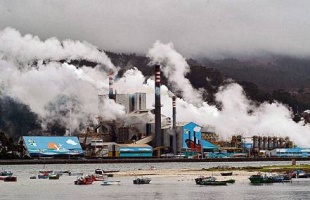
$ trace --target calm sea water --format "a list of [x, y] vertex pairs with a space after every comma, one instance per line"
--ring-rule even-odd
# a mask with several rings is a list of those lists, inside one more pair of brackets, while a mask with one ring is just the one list
[[[245, 199], [254, 200], [279, 199], [283, 200], [290, 199], [298, 199], [302, 200], [310, 199], [310, 180], [304, 180], [299, 182], [287, 183], [278, 183], [254, 186], [247, 182], [237, 182], [234, 184], [226, 186], [199, 186], [195, 184], [193, 179], [186, 176], [172, 177], [153, 177], [150, 185], [135, 185], [132, 183], [133, 177], [117, 177], [113, 178], [121, 181], [121, 185], [117, 186], [101, 186], [101, 182], [96, 182], [92, 185], [80, 186], [73, 183], [76, 177], [63, 175], [59, 180], [48, 180], [36, 179], [32, 180], [28, 178], [44, 168], [54, 170], [71, 170], [74, 172], [82, 172], [85, 174], [92, 174], [96, 168], [108, 169], [118, 169], [122, 171], [129, 171], [140, 169], [148, 169], [152, 165], [159, 169], [193, 169], [197, 169], [218, 166], [256, 166], [267, 165], [290, 164], [292, 162], [274, 162], [224, 163], [218, 163], [139, 163], [135, 164], [131, 163], [119, 164], [72, 164], [68, 165], [64, 164], [50, 165], [11, 165], [1, 166], [1, 168], [12, 170], [18, 181], [13, 183], [0, 181], [0, 200], [12, 200], [16, 199], [35, 200], [58, 200], [62, 199], [67, 200], [104, 199], [122, 199], [126, 200], [139, 199], [151, 200], [152, 199], [175, 199], [196, 200], [194, 199], [235, 200]], [[297, 164], [310, 164], [310, 161], [297, 162]]]

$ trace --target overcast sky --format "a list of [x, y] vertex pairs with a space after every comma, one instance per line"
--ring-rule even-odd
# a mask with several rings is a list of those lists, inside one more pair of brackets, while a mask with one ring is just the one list
[[164, 43], [172, 42], [177, 51], [187, 57], [194, 57], [200, 55], [212, 57], [250, 56], [268, 53], [281, 54], [305, 57], [310, 56], [310, 0], [191, 0], [43, 0], [0, 0], [0, 29], [11, 27], [16, 29], [24, 35], [28, 33], [39, 36], [42, 41], [53, 36], [61, 40], [68, 38], [76, 40], [85, 40], [103, 49], [118, 52], [133, 52], [145, 54], [155, 41], [159, 40]]

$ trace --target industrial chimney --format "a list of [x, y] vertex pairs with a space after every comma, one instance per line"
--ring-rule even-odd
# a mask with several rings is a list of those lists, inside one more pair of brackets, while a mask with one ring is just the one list
[[113, 79], [114, 73], [112, 72], [114, 71], [110, 72], [109, 77], [109, 96], [108, 94], [109, 98], [110, 99], [114, 99], [113, 88]]
[[263, 138], [263, 148], [264, 150], [268, 150], [268, 139], [265, 135]]
[[173, 119], [172, 129], [173, 133], [173, 153], [176, 154], [177, 152], [177, 146], [176, 131], [176, 96], [173, 96], [172, 99], [172, 105], [173, 111], [172, 109]]
[[161, 98], [160, 94], [161, 78], [161, 74], [160, 67], [159, 65], [155, 65], [155, 113], [155, 147], [157, 147], [162, 146], [161, 137]]

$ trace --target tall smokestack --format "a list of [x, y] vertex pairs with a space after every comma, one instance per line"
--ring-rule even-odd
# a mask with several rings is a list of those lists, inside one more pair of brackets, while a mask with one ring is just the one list
[[176, 96], [173, 96], [172, 99], [172, 105], [173, 111], [172, 109], [173, 119], [172, 127], [173, 129], [173, 144], [172, 142], [173, 146], [173, 153], [176, 154], [177, 152], [177, 146], [176, 131]]
[[161, 137], [161, 99], [160, 92], [161, 80], [161, 76], [160, 65], [155, 65], [155, 147], [157, 147], [162, 146]]
[[109, 75], [109, 96], [108, 94], [109, 98], [110, 99], [114, 99], [113, 88], [113, 78], [114, 74], [112, 71]]
[[268, 150], [268, 139], [265, 135], [263, 138], [263, 148], [264, 150]]

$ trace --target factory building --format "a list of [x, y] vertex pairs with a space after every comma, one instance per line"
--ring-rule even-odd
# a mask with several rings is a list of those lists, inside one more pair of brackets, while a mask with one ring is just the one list
[[23, 136], [22, 139], [21, 139], [26, 150], [26, 155], [30, 157], [59, 157], [78, 156], [82, 156], [85, 154], [84, 153], [79, 142], [78, 138], [74, 136], [69, 136], [65, 137], [61, 136]]
[[145, 110], [146, 108], [146, 93], [136, 93], [132, 94], [114, 94], [115, 102], [120, 104], [124, 106], [125, 108], [126, 113], [129, 113], [140, 110]]
[[177, 123], [176, 128], [176, 142], [177, 140], [176, 146], [177, 152], [187, 154], [192, 153], [190, 154], [194, 154], [208, 152], [218, 151], [219, 147], [215, 145], [204, 139], [202, 132], [202, 127], [197, 124], [193, 122], [188, 122], [190, 123]]
[[152, 157], [153, 155], [153, 149], [150, 145], [144, 144], [118, 144], [114, 143], [114, 144], [109, 145], [109, 157], [117, 157], [121, 158], [128, 157], [126, 158], [135, 157]]
[[309, 157], [310, 155], [310, 148], [300, 148], [296, 147], [298, 148], [278, 148], [274, 149], [269, 152], [267, 152], [267, 155], [273, 157]]

